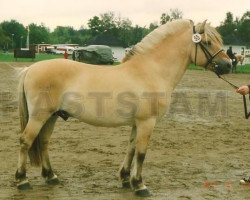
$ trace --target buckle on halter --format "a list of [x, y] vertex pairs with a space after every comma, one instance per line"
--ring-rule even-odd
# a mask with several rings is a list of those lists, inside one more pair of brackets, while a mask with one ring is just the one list
[[202, 40], [201, 34], [197, 33], [194, 33], [192, 36], [192, 41], [197, 44], [201, 42], [201, 38]]

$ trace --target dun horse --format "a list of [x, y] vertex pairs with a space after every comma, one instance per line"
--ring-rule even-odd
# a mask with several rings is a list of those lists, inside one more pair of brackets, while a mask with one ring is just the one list
[[172, 92], [182, 77], [188, 65], [194, 63], [221, 74], [229, 72], [231, 65], [230, 58], [221, 50], [222, 41], [217, 31], [205, 21], [194, 26], [193, 22], [189, 20], [177, 20], [161, 26], [148, 35], [127, 54], [124, 62], [117, 66], [104, 67], [85, 64], [63, 59], [57, 59], [35, 63], [22, 73], [19, 88], [19, 105], [21, 124], [20, 148], [18, 166], [16, 173], [17, 187], [21, 189], [29, 189], [31, 186], [26, 176], [26, 165], [28, 154], [32, 165], [42, 165], [42, 175], [48, 184], [57, 184], [59, 180], [53, 171], [50, 163], [48, 149], [49, 141], [56, 121], [59, 116], [65, 119], [72, 117], [96, 126], [114, 127], [122, 125], [129, 125], [132, 129], [125, 158], [120, 169], [120, 177], [123, 187], [131, 187], [138, 196], [149, 196], [149, 191], [142, 180], [142, 167], [150, 137], [153, 131], [157, 119], [164, 115], [169, 107]]
[[235, 52], [234, 56], [235, 54], [235, 61], [232, 62], [232, 73], [235, 72], [236, 72], [236, 68], [239, 62], [242, 66], [244, 60], [244, 56], [240, 54], [236, 54]]
[[235, 56], [238, 64], [239, 62], [242, 66], [244, 60], [244, 56], [240, 54], [236, 54]]

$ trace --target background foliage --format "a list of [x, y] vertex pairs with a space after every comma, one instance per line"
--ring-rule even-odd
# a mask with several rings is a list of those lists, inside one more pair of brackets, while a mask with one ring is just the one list
[[[151, 22], [148, 27], [141, 27], [137, 25], [133, 25], [131, 20], [128, 18], [122, 18], [121, 16], [117, 16], [112, 12], [103, 13], [98, 16], [94, 16], [90, 19], [88, 21], [87, 27], [82, 26], [78, 31], [72, 27], [66, 26], [58, 26], [52, 31], [44, 24], [38, 25], [34, 23], [29, 24], [30, 34], [30, 44], [48, 43], [50, 44], [75, 43], [82, 46], [90, 44], [101, 44], [113, 46], [120, 46], [127, 47], [135, 44], [141, 40], [144, 36], [160, 25], [179, 18], [183, 18], [183, 13], [177, 9], [171, 9], [167, 12], [162, 14], [159, 18], [159, 22]], [[227, 12], [224, 20], [217, 29], [222, 35], [225, 44], [240, 45], [250, 45], [250, 11], [248, 11], [240, 17], [234, 17], [233, 13]], [[27, 34], [27, 27], [15, 20], [11, 20], [9, 21], [4, 21], [0, 23], [0, 47], [3, 49], [9, 49], [16, 48], [25, 47]]]

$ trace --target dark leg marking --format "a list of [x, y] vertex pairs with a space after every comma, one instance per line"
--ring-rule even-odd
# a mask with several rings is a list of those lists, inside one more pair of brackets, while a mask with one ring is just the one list
[[15, 174], [15, 176], [16, 180], [20, 180], [21, 181], [26, 179], [26, 171], [20, 172], [18, 172], [18, 169]]
[[133, 177], [131, 180], [131, 184], [133, 188], [137, 189], [139, 184], [143, 183], [142, 182], [142, 178], [140, 175], [139, 179], [137, 179]]
[[45, 178], [52, 178], [54, 174], [52, 170], [50, 169], [45, 169], [43, 166], [42, 171], [42, 176]]
[[[138, 178], [133, 177], [131, 180], [131, 184], [134, 189], [137, 189], [138, 188], [141, 183], [142, 185], [142, 178], [141, 176]], [[138, 153], [137, 156], [137, 161], [139, 165], [143, 165], [142, 164], [145, 159], [145, 154], [143, 153]]]
[[59, 179], [57, 177], [53, 172], [51, 169], [48, 169], [42, 168], [42, 176], [46, 179], [46, 183], [50, 185], [56, 185], [60, 183]]
[[[145, 188], [141, 188], [141, 187], [143, 184], [142, 178], [141, 176], [138, 178], [133, 177], [131, 180], [131, 184], [132, 186], [135, 190], [135, 195], [141, 197], [147, 197], [151, 196], [150, 192], [149, 191], [145, 186]], [[145, 153], [138, 153], [137, 156], [137, 161], [139, 165], [142, 165], [145, 159]]]
[[137, 158], [138, 162], [141, 164], [144, 162], [145, 158], [145, 154], [143, 153], [138, 153]]
[[122, 181], [122, 187], [125, 188], [130, 188], [130, 179], [129, 181], [130, 177], [130, 171], [127, 171], [123, 168], [125, 167], [123, 167], [120, 172], [120, 177]]
[[141, 197], [147, 197], [151, 196], [151, 195], [148, 189], [147, 188], [139, 189], [138, 189], [140, 184], [142, 184], [142, 178], [141, 175], [139, 179], [132, 178], [131, 183], [132, 186], [135, 190], [135, 195]]
[[130, 171], [126, 171], [123, 167], [122, 170], [121, 169], [120, 174], [121, 178], [125, 178], [130, 176]]
[[15, 177], [18, 182], [17, 183], [17, 188], [20, 190], [28, 190], [32, 189], [31, 185], [30, 184], [26, 178], [26, 171], [20, 172], [16, 171]]

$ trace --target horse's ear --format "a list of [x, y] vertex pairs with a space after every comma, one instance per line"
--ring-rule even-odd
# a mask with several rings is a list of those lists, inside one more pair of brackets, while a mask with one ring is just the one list
[[200, 27], [199, 33], [202, 34], [204, 33], [205, 29], [205, 25], [207, 21], [206, 19], [205, 22], [204, 20]]
[[190, 19], [189, 20], [191, 25], [194, 26], [194, 22]]

